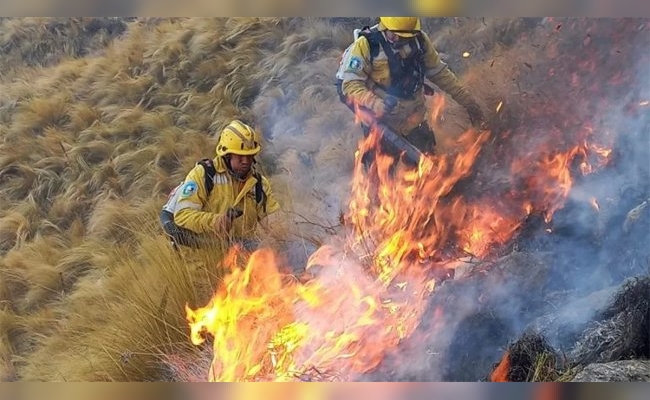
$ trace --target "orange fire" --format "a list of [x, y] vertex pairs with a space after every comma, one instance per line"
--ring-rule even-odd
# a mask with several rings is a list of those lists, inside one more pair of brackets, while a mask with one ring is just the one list
[[[423, 158], [417, 168], [394, 167], [395, 159], [378, 153], [374, 162], [367, 170], [360, 162], [356, 163], [349, 210], [346, 217], [351, 229], [339, 242], [323, 246], [311, 256], [306, 267], [312, 278], [300, 281], [288, 273], [279, 256], [269, 249], [255, 251], [244, 265], [237, 265], [236, 249], [225, 259], [230, 271], [207, 306], [194, 310], [185, 307], [194, 345], [211, 339], [213, 347], [213, 360], [208, 376], [209, 381], [351, 380], [376, 368], [388, 352], [414, 332], [426, 307], [428, 298], [435, 289], [440, 269], [452, 268], [457, 259], [468, 254], [481, 258], [489, 257], [498, 248], [511, 240], [526, 217], [534, 211], [543, 211], [548, 221], [562, 204], [573, 184], [573, 163], [577, 160], [585, 164], [585, 173], [600, 165], [609, 154], [607, 150], [587, 143], [588, 129], [579, 144], [562, 151], [541, 148], [518, 157], [511, 162], [512, 183], [520, 186], [493, 197], [467, 196], [457, 186], [470, 175], [484, 145], [491, 135], [489, 131], [468, 130], [457, 139], [454, 153]], [[358, 154], [377, 149], [380, 138], [379, 130], [373, 130], [361, 143]], [[601, 162], [595, 163], [589, 157], [596, 153]]]
[[428, 120], [430, 126], [435, 126], [437, 121], [443, 120], [443, 111], [446, 104], [446, 100], [444, 96], [438, 92], [434, 92], [433, 96], [428, 99], [429, 117], [429, 122]]
[[528, 153], [512, 162], [511, 169], [511, 176], [523, 178], [525, 182], [521, 192], [528, 196], [531, 203], [532, 210], [544, 210], [545, 221], [550, 222], [554, 213], [561, 207], [574, 184], [574, 178], [579, 169], [580, 175], [587, 175], [604, 166], [608, 163], [611, 155], [611, 149], [602, 144], [589, 143], [593, 132], [588, 126], [578, 133], [580, 144], [573, 145], [564, 151], [542, 147]]
[[497, 365], [493, 370], [490, 375], [490, 382], [509, 382], [508, 376], [510, 368], [510, 355], [508, 351], [506, 351]]
[[279, 259], [271, 250], [261, 249], [252, 254], [245, 266], [231, 265], [231, 272], [208, 305], [195, 311], [186, 306], [187, 319], [190, 323], [192, 343], [199, 345], [203, 342], [207, 332], [213, 339], [214, 359], [208, 375], [209, 381], [284, 381], [300, 379], [309, 380], [326, 377], [344, 379], [372, 370], [380, 363], [386, 350], [393, 347], [414, 329], [418, 309], [406, 302], [424, 297], [424, 293], [416, 293], [405, 283], [400, 290], [398, 284], [389, 290], [363, 274], [358, 263], [348, 262], [345, 254], [339, 252], [331, 246], [324, 246], [311, 256], [307, 267], [327, 266], [313, 279], [303, 284], [281, 272], [282, 268]]

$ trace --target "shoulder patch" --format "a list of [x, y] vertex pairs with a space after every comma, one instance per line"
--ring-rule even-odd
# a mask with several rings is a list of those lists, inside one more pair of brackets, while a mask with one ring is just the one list
[[362, 67], [362, 60], [358, 57], [355, 56], [351, 57], [349, 62], [348, 65], [348, 70], [351, 71], [358, 72]]
[[189, 181], [182, 185], [181, 197], [189, 197], [193, 194], [197, 192], [198, 188], [198, 185], [193, 181]]

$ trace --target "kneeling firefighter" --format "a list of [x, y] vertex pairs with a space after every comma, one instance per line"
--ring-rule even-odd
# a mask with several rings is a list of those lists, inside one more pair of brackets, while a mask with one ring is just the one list
[[171, 192], [160, 214], [160, 220], [163, 228], [176, 248], [180, 245], [197, 248], [215, 240], [223, 244], [229, 245], [235, 242], [242, 244], [249, 249], [255, 245], [254, 236], [257, 225], [268, 215], [277, 211], [280, 207], [272, 192], [268, 179], [256, 171], [255, 166], [256, 162], [255, 157], [261, 150], [258, 133], [250, 126], [239, 120], [234, 120], [222, 130], [216, 148], [216, 156], [211, 159], [206, 158], [198, 162], [189, 172], [182, 183]]

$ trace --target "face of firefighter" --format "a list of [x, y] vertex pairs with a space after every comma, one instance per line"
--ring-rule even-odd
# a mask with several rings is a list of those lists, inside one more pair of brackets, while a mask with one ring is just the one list
[[393, 49], [399, 50], [410, 44], [414, 38], [412, 37], [404, 37], [400, 36], [393, 32], [388, 29], [385, 33], [385, 37], [390, 44]]
[[246, 155], [230, 154], [230, 166], [232, 170], [238, 178], [243, 178], [247, 176], [251, 170], [253, 164], [254, 156], [250, 155]]

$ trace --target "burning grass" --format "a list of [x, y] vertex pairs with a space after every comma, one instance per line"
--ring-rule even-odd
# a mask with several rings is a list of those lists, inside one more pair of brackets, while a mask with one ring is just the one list
[[490, 375], [489, 380], [493, 382], [525, 382], [556, 381], [558, 378], [557, 372], [559, 368], [558, 361], [558, 357], [553, 349], [542, 336], [531, 332], [527, 332], [519, 339], [507, 347], [502, 358]]
[[[560, 113], [558, 127], [545, 124], [557, 109], [547, 96], [515, 97], [506, 77], [523, 77], [530, 67], [511, 64], [529, 43], [515, 39], [498, 47], [503, 53], [492, 65], [479, 62], [479, 51], [456, 68], [488, 107], [504, 102], [492, 121], [493, 133], [470, 131], [454, 115], [454, 105], [442, 108], [435, 125], [450, 151], [414, 171], [401, 171], [396, 180], [389, 179], [387, 162], [380, 161], [371, 173], [381, 185], [379, 192], [353, 168], [359, 135], [347, 110], [339, 104], [331, 81], [340, 53], [351, 37], [352, 20], [253, 18], [229, 19], [183, 18], [135, 20], [91, 19], [4, 19], [0, 28], [6, 49], [0, 95], [0, 320], [0, 376], [13, 380], [237, 380], [252, 379], [345, 380], [374, 369], [386, 354], [412, 332], [425, 305], [424, 300], [439, 282], [428, 274], [445, 269], [445, 262], [468, 254], [489, 259], [506, 251], [522, 220], [533, 211], [551, 217], [571, 190], [577, 163], [587, 171], [603, 166], [609, 158], [591, 146], [603, 138], [587, 124], [567, 122], [576, 109]], [[173, 253], [157, 228], [157, 212], [165, 197], [197, 159], [212, 154], [215, 135], [232, 118], [251, 120], [263, 130], [266, 148], [260, 160], [285, 208], [276, 230], [260, 234], [271, 246], [235, 269], [216, 248], [180, 255]], [[216, 329], [194, 314], [209, 346], [193, 347], [185, 315], [215, 304], [230, 310]], [[523, 81], [532, 85], [551, 73], [541, 68], [558, 62], [554, 56], [526, 49], [539, 67]], [[596, 64], [585, 64], [579, 75], [554, 82], [552, 88], [579, 88]], [[474, 31], [483, 21], [455, 20], [455, 32]], [[549, 49], [561, 50], [576, 38], [570, 35], [549, 41]], [[590, 103], [590, 114], [604, 113], [607, 107]], [[312, 275], [295, 277], [293, 269], [307, 267]], [[625, 75], [615, 75], [609, 82], [626, 86]], [[200, 359], [204, 374], [188, 366]], [[599, 93], [587, 84], [589, 97], [598, 98]], [[329, 235], [350, 234], [343, 243]], [[490, 82], [477, 82], [477, 76], [494, 76]], [[211, 353], [231, 362], [226, 364], [210, 357]], [[570, 98], [576, 107], [582, 98]]]

